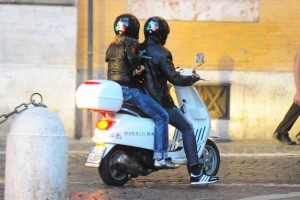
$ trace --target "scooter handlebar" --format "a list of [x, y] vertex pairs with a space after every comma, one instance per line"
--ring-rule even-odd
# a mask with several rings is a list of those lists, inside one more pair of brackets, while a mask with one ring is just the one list
[[177, 66], [176, 69], [177, 73], [178, 72], [182, 75], [186, 76], [190, 76], [194, 74], [194, 71], [190, 69], [186, 68], [182, 68]]
[[199, 77], [199, 81], [200, 80], [206, 81], [206, 79], [202, 79], [198, 73], [194, 70], [185, 68], [181, 68], [177, 66], [176, 69], [176, 71], [180, 73], [181, 75], [188, 76], [195, 76]]

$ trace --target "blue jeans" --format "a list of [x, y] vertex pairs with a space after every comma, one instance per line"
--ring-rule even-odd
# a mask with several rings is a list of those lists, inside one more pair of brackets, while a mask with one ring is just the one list
[[157, 159], [158, 160], [163, 159], [168, 157], [167, 153], [168, 149], [168, 123], [169, 119], [168, 114], [155, 100], [145, 94], [140, 92], [136, 89], [123, 87], [123, 96], [124, 100], [122, 100], [126, 103], [129, 103], [134, 105], [137, 107], [150, 117], [151, 117], [155, 124], [154, 135], [154, 154], [153, 159]]
[[197, 149], [196, 139], [194, 133], [193, 127], [192, 125], [184, 115], [181, 110], [176, 107], [169, 108], [165, 107], [164, 108], [167, 112], [169, 115], [169, 123], [173, 126], [177, 128], [182, 134], [183, 144], [185, 152], [187, 157], [188, 165], [191, 166], [198, 164], [199, 164]]

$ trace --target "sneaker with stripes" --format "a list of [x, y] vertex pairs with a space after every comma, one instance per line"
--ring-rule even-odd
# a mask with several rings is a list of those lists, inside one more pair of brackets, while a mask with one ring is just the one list
[[190, 175], [190, 181], [192, 185], [199, 185], [206, 184], [215, 183], [219, 181], [219, 178], [216, 176], [211, 176], [204, 173], [203, 173], [200, 175], [194, 175], [192, 172]]

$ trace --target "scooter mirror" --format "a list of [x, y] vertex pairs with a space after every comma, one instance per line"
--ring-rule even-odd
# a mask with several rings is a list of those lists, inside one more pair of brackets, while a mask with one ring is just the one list
[[204, 54], [202, 53], [198, 53], [195, 58], [195, 62], [198, 63], [204, 62]]

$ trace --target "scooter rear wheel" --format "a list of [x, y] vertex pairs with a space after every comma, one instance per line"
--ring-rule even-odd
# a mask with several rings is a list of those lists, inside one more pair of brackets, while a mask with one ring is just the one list
[[104, 183], [108, 185], [115, 186], [122, 186], [127, 183], [129, 179], [129, 175], [127, 173], [120, 171], [115, 168], [115, 164], [117, 160], [121, 155], [126, 154], [126, 151], [123, 149], [117, 146], [115, 146], [102, 160], [98, 169], [99, 174]]

